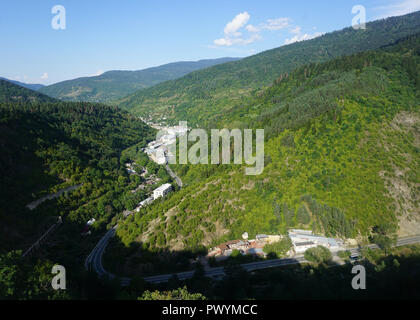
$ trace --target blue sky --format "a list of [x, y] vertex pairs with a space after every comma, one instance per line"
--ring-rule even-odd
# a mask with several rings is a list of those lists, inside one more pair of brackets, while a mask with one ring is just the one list
[[[14, 0], [0, 1], [0, 76], [25, 82], [47, 84], [83, 76], [92, 76], [108, 70], [138, 70], [171, 62], [223, 57], [244, 57], [298, 40], [308, 39], [324, 33], [350, 26], [353, 18], [352, 9], [356, 4], [366, 7], [367, 21], [390, 16], [400, 15], [420, 9], [420, 0], [320, 0], [316, 1], [302, 0], [287, 1], [279, 0], [103, 0]], [[52, 29], [51, 22], [55, 15], [51, 11], [55, 5], [62, 5], [66, 11], [66, 30]]]

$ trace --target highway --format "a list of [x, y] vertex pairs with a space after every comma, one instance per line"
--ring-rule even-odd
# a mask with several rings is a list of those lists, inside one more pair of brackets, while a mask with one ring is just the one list
[[[279, 259], [273, 260], [268, 260], [244, 264], [241, 265], [242, 268], [249, 272], [264, 269], [304, 263], [310, 263], [302, 256], [298, 256], [294, 258]], [[210, 268], [205, 271], [205, 276], [213, 278], [219, 278], [224, 276], [224, 267], [219, 267], [217, 268]], [[168, 274], [164, 275], [160, 275], [143, 278], [147, 281], [153, 283], [158, 283], [167, 282], [174, 274]], [[395, 245], [396, 247], [401, 246], [412, 244], [420, 243], [420, 236], [416, 236], [414, 237], [399, 239]], [[176, 274], [179, 280], [184, 280], [188, 279], [192, 277], [195, 271], [189, 271]], [[348, 250], [353, 254], [355, 253], [360, 254], [361, 248], [353, 248]], [[372, 249], [378, 249], [380, 248], [376, 245], [373, 244], [366, 246]]]
[[[97, 273], [98, 276], [101, 277], [105, 276], [111, 279], [116, 278], [114, 274], [107, 272], [104, 268], [102, 264], [102, 260], [103, 254], [107, 246], [110, 239], [115, 235], [115, 231], [118, 225], [117, 225], [107, 231], [107, 232], [101, 239], [86, 259], [85, 262], [85, 269], [88, 270], [90, 268]], [[125, 278], [121, 278], [121, 282], [129, 283], [131, 279]]]
[[[243, 269], [249, 272], [262, 269], [273, 268], [283, 266], [303, 263], [308, 262], [303, 256], [298, 256], [300, 257], [293, 258], [270, 260], [268, 260], [250, 263], [240, 265]], [[210, 268], [205, 271], [205, 276], [212, 278], [221, 278], [225, 275], [225, 271], [224, 267], [218, 267], [216, 268]], [[146, 277], [144, 279], [145, 281], [153, 283], [159, 283], [166, 282], [175, 275], [172, 274], [164, 274], [166, 275], [161, 275]], [[189, 271], [187, 272], [177, 273], [176, 275], [179, 280], [185, 280], [193, 277], [195, 271]]]
[[[116, 276], [106, 271], [102, 265], [102, 255], [110, 239], [115, 233], [116, 226], [109, 230], [92, 251], [85, 261], [85, 267], [88, 271], [90, 265], [95, 272], [100, 276], [104, 276], [105, 275], [112, 279], [116, 277]], [[260, 261], [239, 265], [245, 270], [249, 272], [265, 269], [304, 263], [309, 263], [303, 256], [296, 256], [298, 257], [290, 258]], [[166, 274], [162, 275], [151, 276], [143, 278], [145, 281], [156, 284], [167, 282], [175, 275], [173, 274]], [[225, 274], [224, 267], [219, 267], [215, 268], [209, 268], [205, 270], [205, 276], [216, 279], [222, 278]], [[398, 239], [394, 247], [420, 243], [420, 236], [413, 236], [415, 237], [410, 237]], [[192, 278], [194, 274], [194, 271], [188, 271], [175, 274], [179, 280], [184, 280]], [[128, 286], [131, 280], [130, 278], [120, 278], [122, 286]], [[353, 254], [357, 254], [359, 255], [362, 248], [352, 248], [348, 250]], [[374, 244], [365, 246], [372, 249], [380, 249], [377, 245]]]
[[[402, 238], [398, 239], [394, 247], [398, 247], [406, 245], [415, 244], [420, 243], [420, 236], [412, 236], [414, 237], [410, 237]], [[361, 248], [352, 248], [348, 250], [353, 254], [360, 254], [360, 252]], [[379, 249], [379, 246], [375, 244], [370, 244], [372, 245], [368, 245], [365, 247], [372, 249]]]

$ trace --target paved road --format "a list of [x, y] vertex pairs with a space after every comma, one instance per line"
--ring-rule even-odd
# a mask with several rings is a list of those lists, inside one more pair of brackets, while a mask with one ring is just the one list
[[175, 180], [179, 187], [182, 188], [183, 184], [181, 179], [177, 176], [169, 166], [167, 163], [165, 166], [167, 171], [171, 177]]
[[[284, 259], [268, 260], [244, 264], [240, 265], [243, 269], [249, 272], [262, 269], [273, 268], [282, 266], [298, 264], [308, 262], [303, 256], [298, 256], [300, 257]], [[212, 278], [221, 278], [225, 275], [225, 271], [224, 267], [218, 267], [216, 268], [210, 268], [205, 271], [205, 276]], [[166, 282], [173, 277], [173, 274], [167, 274], [165, 275], [160, 275], [156, 276], [146, 277], [143, 279], [152, 283], [159, 283]], [[177, 273], [176, 275], [179, 280], [185, 280], [193, 277], [195, 271], [189, 271], [187, 272]]]
[[[399, 247], [401, 246], [413, 244], [420, 243], [420, 236], [412, 236], [414, 237], [410, 237], [402, 238], [398, 239], [394, 247]], [[348, 250], [353, 254], [360, 254], [361, 248], [353, 248], [351, 249]], [[379, 246], [375, 244], [370, 244], [372, 245], [365, 246], [371, 249], [379, 249]]]
[[84, 184], [78, 184], [80, 185], [71, 186], [61, 190], [53, 194], [50, 194], [43, 197], [30, 203], [26, 206], [29, 210], [33, 210], [37, 207], [42, 203], [48, 200], [51, 200], [56, 198], [60, 196], [64, 193], [73, 191], [81, 187]]
[[[116, 276], [107, 272], [102, 265], [102, 255], [109, 240], [114, 235], [116, 227], [108, 231], [91, 253], [86, 260], [85, 266], [88, 270], [88, 265], [92, 265], [93, 269], [101, 276], [106, 275], [111, 278], [115, 278]], [[303, 263], [309, 263], [303, 256], [296, 256], [298, 257], [282, 259], [267, 260], [249, 263], [240, 265], [242, 268], [249, 272], [259, 270]], [[165, 275], [160, 275], [145, 277], [144, 280], [148, 282], [157, 284], [158, 283], [168, 282], [175, 274], [163, 274]], [[225, 275], [224, 271], [224, 267], [218, 267], [216, 268], [209, 268], [205, 270], [205, 276], [212, 278], [221, 278]], [[413, 237], [397, 239], [396, 247], [412, 244], [420, 243], [420, 236], [415, 236]], [[194, 274], [194, 270], [185, 272], [177, 273], [176, 275], [179, 280], [184, 280], [192, 278]], [[121, 284], [127, 287], [132, 279], [127, 278], [121, 278]], [[361, 248], [353, 248], [348, 250], [353, 254], [360, 254]], [[372, 249], [378, 249], [380, 248], [375, 244], [366, 246]]]
[[[86, 259], [85, 262], [85, 269], [88, 270], [90, 268], [94, 271], [101, 277], [105, 276], [111, 279], [116, 278], [115, 275], [105, 270], [102, 264], [102, 257], [110, 239], [115, 235], [115, 231], [118, 225], [116, 225], [107, 232], [101, 239]], [[125, 281], [128, 285], [131, 279], [126, 278], [121, 278], [122, 283]]]
[[[268, 260], [250, 263], [241, 265], [242, 268], [249, 272], [262, 269], [273, 268], [287, 265], [300, 264], [309, 262], [302, 256], [296, 256], [298, 257], [284, 259]], [[210, 268], [206, 270], [205, 274], [207, 277], [218, 278], [224, 276], [224, 267], [219, 267], [217, 268]], [[161, 275], [148, 277], [144, 278], [147, 282], [156, 283], [167, 282], [174, 274], [167, 274], [165, 275]], [[412, 244], [420, 243], [420, 236], [416, 236], [414, 237], [406, 238], [398, 240], [395, 246], [402, 246]], [[177, 273], [178, 280], [183, 280], [188, 279], [192, 277], [194, 273], [192, 270], [188, 272]], [[354, 248], [350, 250], [353, 255], [355, 253], [360, 254], [361, 248]], [[366, 247], [373, 249], [379, 249], [378, 245], [370, 245]]]

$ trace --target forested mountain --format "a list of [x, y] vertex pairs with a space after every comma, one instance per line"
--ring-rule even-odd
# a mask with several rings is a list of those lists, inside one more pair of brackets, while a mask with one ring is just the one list
[[61, 82], [41, 88], [40, 92], [62, 100], [73, 101], [108, 102], [119, 99], [138, 90], [150, 87], [159, 83], [181, 77], [193, 71], [210, 67], [216, 65], [237, 60], [236, 58], [222, 58], [216, 59], [201, 60], [195, 62], [189, 61], [172, 63], [160, 66], [137, 71], [112, 71], [106, 72], [101, 75], [92, 77], [85, 77]]
[[[121, 150], [137, 144], [140, 148], [153, 137], [153, 131], [139, 120], [118, 108], [104, 105], [87, 103], [62, 102], [5, 81], [0, 81], [0, 171], [1, 179], [0, 186], [2, 193], [0, 197], [0, 251], [27, 248], [46, 228], [51, 221], [51, 217], [64, 216], [70, 224], [75, 224], [76, 230], [92, 217], [106, 223], [113, 214], [122, 210], [118, 201], [126, 191], [133, 187], [124, 167], [120, 162]], [[25, 206], [33, 201], [67, 187], [82, 184], [82, 186], [67, 196], [63, 195], [56, 200], [43, 203], [32, 212]], [[97, 209], [98, 203], [102, 209]]]
[[12, 83], [23, 87], [28, 89], [36, 91], [45, 86], [41, 84], [31, 84], [23, 83], [18, 81], [6, 79], [7, 78], [0, 77], [0, 80], [3, 80], [8, 81]]
[[[245, 176], [243, 168], [233, 166], [195, 165], [174, 167], [187, 186], [167, 200], [142, 210], [119, 226], [118, 232], [121, 242], [127, 246], [139, 241], [148, 250], [176, 249], [195, 250], [202, 245], [210, 246], [225, 240], [239, 239], [245, 230], [251, 238], [260, 233], [276, 234], [285, 233], [288, 228], [295, 227], [311, 228], [317, 232], [336, 237], [366, 239], [373, 237], [378, 230], [387, 235], [406, 235], [420, 228], [420, 77], [420, 33], [380, 49], [334, 59], [328, 62], [308, 64], [277, 78], [271, 86], [252, 95], [246, 104], [232, 105], [228, 112], [218, 118], [220, 124], [240, 124], [242, 128], [264, 128], [266, 137], [265, 150], [265, 170], [260, 176]], [[138, 263], [148, 263], [146, 257]]]
[[341, 56], [378, 48], [393, 43], [398, 39], [420, 32], [420, 11], [405, 16], [395, 17], [368, 23], [366, 30], [356, 30], [349, 28], [339, 31], [330, 33], [312, 40], [296, 43], [271, 50], [237, 61], [194, 72], [176, 80], [166, 82], [145, 90], [139, 91], [129, 96], [121, 101], [121, 106], [143, 116], [149, 115], [153, 119], [158, 121], [164, 116], [173, 122], [180, 120], [188, 120], [190, 124], [211, 125], [217, 124], [217, 117], [230, 109], [233, 104], [245, 104], [250, 95], [270, 84], [276, 79], [285, 75], [300, 66], [313, 62], [322, 62]]
[[[245, 231], [252, 239], [258, 234], [285, 235], [290, 228], [302, 228], [357, 244], [380, 241], [390, 244], [390, 238], [417, 234], [420, 229], [420, 11], [412, 14], [369, 23], [366, 30], [345, 29], [316, 39], [278, 48], [244, 59], [193, 72], [179, 79], [158, 84], [122, 99], [120, 105], [129, 110], [121, 109], [110, 102], [141, 83], [146, 86], [187, 71], [185, 65], [175, 64], [132, 73], [110, 72], [93, 79], [75, 79], [75, 83], [36, 92], [4, 80], [0, 80], [0, 258], [0, 299], [100, 298], [108, 295], [122, 299], [134, 296], [142, 299], [169, 298], [205, 298], [200, 294], [191, 294], [186, 289], [174, 290], [179, 282], [174, 276], [167, 285], [172, 291], [140, 293], [153, 287], [139, 279], [149, 273], [165, 273], [192, 267], [191, 259], [222, 242], [240, 238]], [[245, 176], [245, 165], [170, 165], [182, 179], [183, 187], [126, 216], [148, 195], [140, 186], [152, 191], [158, 179], [147, 181], [145, 177], [167, 175], [165, 167], [152, 164], [142, 151], [148, 141], [155, 139], [156, 132], [138, 119], [139, 114], [159, 121], [164, 114], [172, 122], [188, 120], [189, 124], [212, 128], [265, 129], [264, 172], [256, 176]], [[327, 269], [323, 264], [248, 273], [232, 266], [228, 260], [223, 281], [206, 280], [200, 267], [191, 281], [197, 291], [213, 298], [233, 298], [302, 297], [310, 285], [333, 296], [338, 290], [341, 297], [358, 297], [350, 286], [351, 264]], [[377, 280], [373, 286], [374, 295], [383, 291], [382, 284], [394, 275], [394, 287], [417, 277], [419, 246], [409, 249], [393, 249], [394, 256], [386, 257], [362, 250], [371, 279]], [[84, 268], [85, 259], [109, 227], [119, 226], [103, 258], [104, 267], [115, 274], [134, 277], [129, 288], [118, 288], [117, 280], [98, 279]], [[22, 250], [26, 249], [59, 218], [64, 222], [33, 258], [22, 258]], [[69, 290], [56, 291], [51, 288], [51, 267], [58, 262], [68, 270]], [[70, 188], [75, 188], [30, 210], [27, 205], [45, 196]], [[110, 104], [61, 101], [40, 93], [56, 89], [54, 96], [68, 99], [101, 100]], [[128, 173], [125, 164], [134, 161], [143, 172], [144, 176]], [[81, 234], [91, 217], [96, 219], [90, 237]], [[408, 286], [417, 294], [415, 281]]]
[[21, 86], [8, 81], [0, 79], [0, 103], [6, 102], [10, 103], [14, 102], [25, 103], [32, 103], [39, 102], [37, 103], [48, 102], [52, 102], [56, 100], [45, 95], [32, 90], [30, 90]]

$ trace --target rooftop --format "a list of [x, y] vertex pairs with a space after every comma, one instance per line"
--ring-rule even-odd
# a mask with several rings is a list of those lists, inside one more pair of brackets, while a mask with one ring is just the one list
[[315, 245], [315, 243], [310, 241], [306, 242], [295, 243], [295, 246], [298, 247], [302, 246]]
[[168, 189], [169, 188], [171, 188], [171, 184], [167, 183], [168, 184], [164, 184], [162, 185], [153, 191], [164, 191]]

